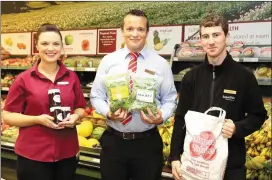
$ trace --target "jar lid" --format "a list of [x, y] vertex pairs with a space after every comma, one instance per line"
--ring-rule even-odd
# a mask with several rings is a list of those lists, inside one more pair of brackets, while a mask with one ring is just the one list
[[60, 94], [60, 89], [49, 89], [48, 92], [48, 94], [56, 93], [59, 92]]
[[71, 111], [71, 108], [69, 107], [62, 107], [62, 110], [65, 111]]
[[60, 106], [54, 106], [56, 107], [51, 107], [50, 110], [50, 112], [52, 112], [56, 110], [62, 110], [62, 107]]

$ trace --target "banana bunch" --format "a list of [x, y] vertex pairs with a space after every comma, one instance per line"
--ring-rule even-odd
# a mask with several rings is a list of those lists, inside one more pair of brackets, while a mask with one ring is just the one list
[[159, 126], [158, 125], [158, 130], [163, 142], [163, 149], [164, 161], [164, 165], [168, 166], [170, 165], [168, 161], [168, 160], [170, 153], [170, 147], [171, 139], [173, 131], [173, 126], [170, 122], [169, 120], [169, 122], [165, 122], [165, 123]]
[[245, 138], [246, 142], [247, 154], [253, 157], [256, 156], [260, 155], [263, 150], [267, 147], [270, 147], [271, 145], [271, 140], [270, 135], [271, 137], [271, 132], [267, 132], [263, 130], [265, 129], [260, 129], [262, 130], [256, 131], [248, 137]]
[[253, 180], [258, 177], [259, 174], [258, 173], [256, 170], [251, 170], [247, 169], [246, 174], [246, 179], [249, 180]]
[[267, 171], [268, 170], [261, 170], [259, 171], [258, 180], [270, 180], [272, 177], [272, 173]]
[[253, 158], [247, 155], [246, 160], [246, 161], [245, 165], [248, 170], [259, 170], [263, 168], [264, 166], [264, 164], [266, 160], [264, 156], [257, 156]]
[[251, 156], [252, 157], [259, 156], [260, 155], [260, 151], [258, 151], [258, 150], [255, 146], [255, 144], [253, 147], [249, 147], [247, 151], [247, 154]]
[[267, 147], [266, 147], [261, 150], [260, 156], [262, 156], [266, 158], [267, 159], [272, 159], [272, 151], [271, 146]]
[[164, 144], [163, 147], [163, 155], [168, 158], [170, 154], [170, 145], [168, 145]]
[[271, 157], [270, 153], [271, 151], [271, 127], [267, 125], [267, 123], [263, 125], [260, 130], [256, 131], [250, 135], [246, 137], [245, 137], [247, 152], [247, 154], [253, 157], [261, 155], [261, 156], [265, 156], [268, 159], [272, 158]]

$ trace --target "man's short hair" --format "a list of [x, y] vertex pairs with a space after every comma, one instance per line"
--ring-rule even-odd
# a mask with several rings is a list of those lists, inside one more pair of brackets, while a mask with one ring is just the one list
[[200, 37], [201, 35], [201, 27], [208, 27], [221, 26], [224, 32], [225, 36], [229, 33], [228, 32], [229, 27], [228, 22], [223, 16], [223, 15], [212, 13], [210, 14], [209, 14], [205, 17], [203, 19], [200, 24]]
[[[145, 13], [143, 12], [145, 11], [134, 9], [131, 10], [125, 14], [125, 18], [127, 15], [139, 16], [140, 17], [145, 17], [147, 21], [146, 26], [148, 32], [149, 30], [149, 25], [150, 27], [148, 19]], [[122, 31], [124, 28], [124, 19], [121, 26]]]

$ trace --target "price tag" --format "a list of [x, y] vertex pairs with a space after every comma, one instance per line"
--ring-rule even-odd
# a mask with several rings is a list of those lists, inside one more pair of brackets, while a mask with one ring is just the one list
[[85, 71], [96, 71], [96, 69], [94, 68], [85, 68]]
[[84, 97], [89, 97], [89, 94], [87, 93], [83, 93]]
[[175, 57], [174, 56], [173, 61], [178, 61], [178, 59], [179, 58]]
[[245, 58], [244, 57], [243, 62], [258, 62], [258, 58]]
[[154, 99], [154, 92], [149, 90], [139, 89], [137, 91], [136, 99], [140, 101], [152, 103]]
[[76, 69], [73, 67], [67, 67], [67, 69], [74, 71]]
[[94, 158], [93, 157], [92, 162], [100, 164], [100, 159]]
[[239, 58], [233, 58], [234, 61], [239, 62]]
[[5, 91], [9, 91], [9, 87], [2, 87], [2, 90]]

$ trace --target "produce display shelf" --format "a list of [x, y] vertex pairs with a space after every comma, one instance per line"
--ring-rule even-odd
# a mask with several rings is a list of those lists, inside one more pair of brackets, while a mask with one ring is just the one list
[[[73, 71], [77, 71], [88, 72], [96, 72], [97, 70], [97, 68], [91, 67], [67, 67], [67, 69], [69, 69]], [[1, 66], [1, 69], [17, 70], [26, 70], [30, 68], [32, 67], [30, 66], [26, 67], [24, 66], [20, 67], [22, 66], [15, 67], [17, 66]]]
[[[234, 60], [238, 62], [270, 62], [272, 61], [271, 57], [263, 57], [259, 58], [249, 57], [244, 57], [236, 58], [238, 57], [233, 57]], [[181, 57], [183, 58], [174, 57], [173, 60], [174, 61], [191, 62], [203, 62], [204, 58], [203, 56], [197, 56], [193, 57]]]
[[[267, 86], [271, 86], [272, 84], [272, 79], [266, 78], [262, 79], [257, 79], [259, 85]], [[176, 82], [180, 82], [182, 78], [182, 76], [177, 74], [178, 75], [173, 75], [175, 83]]]
[[97, 70], [97, 68], [91, 67], [67, 67], [67, 69], [69, 69], [73, 71], [77, 71], [88, 72], [96, 72]]
[[272, 84], [272, 79], [270, 78], [271, 79], [267, 78], [259, 78], [261, 79], [257, 79], [259, 85], [267, 86], [271, 86]]
[[5, 69], [16, 70], [25, 70], [31, 68], [31, 66], [1, 66], [1, 69]]
[[204, 61], [204, 57], [186, 57], [182, 58], [174, 57], [173, 60], [174, 61], [191, 62], [203, 62]]
[[88, 93], [83, 93], [83, 95], [85, 98], [89, 98], [90, 96], [90, 94]]
[[[100, 170], [100, 154], [101, 148], [90, 148], [80, 147], [78, 168], [77, 169], [77, 174], [79, 174], [99, 179], [101, 179]], [[6, 159], [16, 160], [17, 158], [16, 154], [14, 152], [14, 145], [15, 139], [9, 137], [1, 136], [1, 151], [2, 149], [1, 156], [3, 158], [8, 158]], [[170, 169], [168, 167], [164, 167], [163, 170], [162, 174], [162, 178], [170, 179], [174, 179]]]

